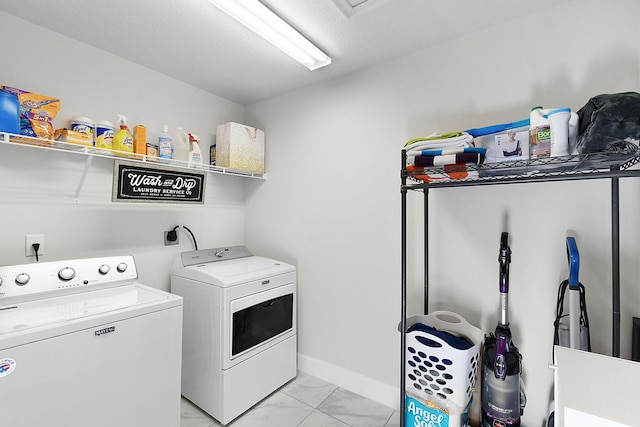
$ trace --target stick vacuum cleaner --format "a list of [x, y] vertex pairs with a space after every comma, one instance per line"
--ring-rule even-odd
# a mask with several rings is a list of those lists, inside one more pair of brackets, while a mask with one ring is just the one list
[[522, 369], [521, 356], [517, 348], [513, 343], [508, 318], [509, 265], [511, 261], [511, 251], [508, 245], [508, 232], [502, 232], [498, 260], [500, 264], [499, 284], [501, 317], [494, 333], [485, 338], [483, 353], [482, 417], [482, 427], [506, 427], [519, 426], [522, 413], [522, 398], [520, 389], [520, 377]]
[[[554, 345], [558, 345], [575, 349], [579, 349], [585, 351], [591, 351], [591, 347], [588, 316], [586, 306], [586, 293], [584, 285], [579, 282], [579, 278], [580, 256], [575, 238], [567, 236], [566, 241], [569, 266], [569, 275], [568, 279], [562, 282], [559, 287], [556, 311], [556, 318], [554, 322]], [[569, 305], [568, 322], [564, 311], [564, 299], [567, 288], [569, 289]]]
[[[591, 352], [591, 346], [588, 317], [586, 303], [586, 293], [584, 285], [579, 280], [580, 256], [575, 238], [567, 236], [566, 241], [569, 269], [569, 277], [561, 283], [559, 288], [556, 309], [556, 318], [554, 322], [554, 345], [572, 348]], [[546, 426], [551, 427], [555, 426], [555, 404], [552, 402]], [[569, 306], [568, 321], [564, 309], [564, 300], [567, 287], [569, 291]], [[552, 356], [555, 364], [555, 352]]]

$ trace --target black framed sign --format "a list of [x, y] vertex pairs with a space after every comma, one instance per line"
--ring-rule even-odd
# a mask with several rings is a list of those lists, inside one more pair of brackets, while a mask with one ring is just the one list
[[137, 163], [115, 160], [114, 165], [112, 202], [139, 202], [204, 204], [205, 173], [201, 171], [189, 171], [162, 165], [141, 165]]

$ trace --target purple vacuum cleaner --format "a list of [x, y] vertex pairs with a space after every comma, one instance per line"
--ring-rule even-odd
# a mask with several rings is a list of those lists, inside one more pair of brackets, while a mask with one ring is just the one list
[[498, 259], [500, 266], [499, 282], [500, 296], [500, 320], [494, 332], [485, 338], [483, 353], [482, 417], [482, 427], [511, 427], [520, 426], [524, 396], [521, 395], [520, 378], [522, 370], [521, 355], [513, 342], [508, 319], [509, 266], [511, 259], [511, 252], [508, 242], [508, 232], [502, 232]]

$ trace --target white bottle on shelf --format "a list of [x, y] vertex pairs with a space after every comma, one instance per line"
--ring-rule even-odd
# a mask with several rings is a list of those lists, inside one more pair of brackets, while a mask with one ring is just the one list
[[199, 137], [195, 134], [189, 133], [189, 141], [191, 145], [189, 153], [189, 167], [194, 167], [198, 165], [202, 164], [202, 155], [201, 150], [199, 146]]
[[162, 131], [159, 136], [158, 141], [158, 157], [165, 159], [173, 159], [172, 139], [168, 129], [168, 125], [164, 125]]
[[185, 162], [188, 162], [189, 158], [189, 142], [187, 133], [180, 127], [177, 127], [173, 134], [172, 142], [173, 146], [173, 159]]
[[551, 111], [547, 114], [551, 132], [551, 155], [552, 157], [569, 155], [569, 121], [571, 116], [571, 112], [570, 108], [559, 108]]

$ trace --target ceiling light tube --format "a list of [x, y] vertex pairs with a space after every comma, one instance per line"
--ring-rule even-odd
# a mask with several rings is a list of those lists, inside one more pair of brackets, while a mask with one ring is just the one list
[[331, 64], [331, 59], [317, 47], [282, 19], [257, 0], [208, 0], [214, 5], [268, 41], [311, 70], [317, 69]]

